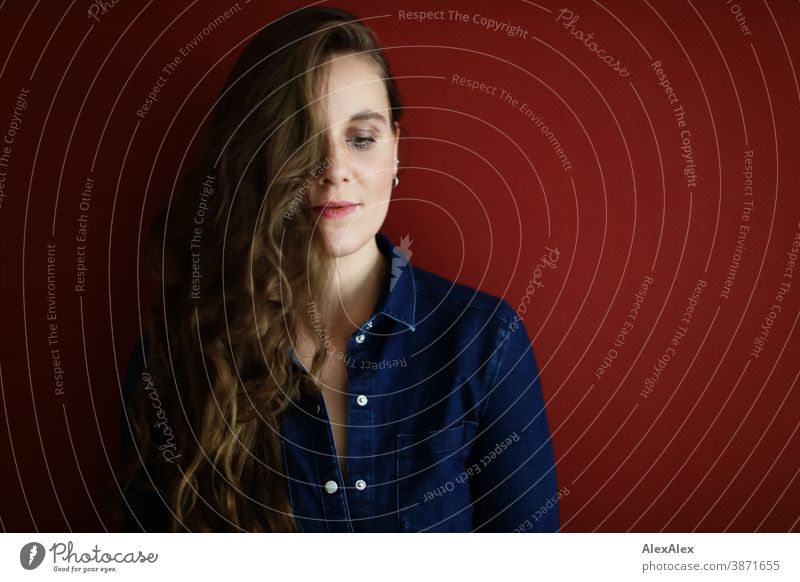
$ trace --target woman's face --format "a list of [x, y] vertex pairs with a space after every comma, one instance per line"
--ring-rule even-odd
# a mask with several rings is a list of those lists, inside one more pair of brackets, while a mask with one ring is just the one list
[[327, 155], [309, 200], [318, 231], [324, 238], [331, 256], [342, 257], [356, 252], [373, 239], [383, 223], [388, 210], [396, 164], [399, 128], [391, 125], [388, 99], [384, 84], [370, 59], [359, 55], [349, 55], [335, 60], [328, 64], [327, 84], [323, 89], [320, 102], [325, 112]]

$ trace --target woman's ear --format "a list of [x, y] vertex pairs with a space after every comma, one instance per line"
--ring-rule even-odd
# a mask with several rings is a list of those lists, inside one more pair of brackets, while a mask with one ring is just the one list
[[394, 124], [394, 138], [393, 138], [395, 142], [394, 147], [394, 159], [398, 159], [399, 142], [400, 132], [400, 127], [399, 123], [395, 121]]

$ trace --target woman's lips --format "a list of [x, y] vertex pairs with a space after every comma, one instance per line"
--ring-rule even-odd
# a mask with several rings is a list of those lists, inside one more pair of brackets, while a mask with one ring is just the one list
[[343, 217], [349, 215], [357, 208], [358, 204], [347, 202], [345, 203], [339, 203], [313, 207], [314, 211], [320, 214], [321, 217], [330, 219]]

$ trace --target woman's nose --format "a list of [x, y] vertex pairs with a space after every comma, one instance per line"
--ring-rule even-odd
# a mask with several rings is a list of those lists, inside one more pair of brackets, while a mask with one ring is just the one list
[[327, 182], [335, 185], [339, 185], [348, 182], [352, 179], [352, 170], [350, 166], [350, 160], [347, 150], [343, 147], [333, 147], [328, 149], [328, 154], [325, 160], [325, 169], [322, 175], [322, 183]]

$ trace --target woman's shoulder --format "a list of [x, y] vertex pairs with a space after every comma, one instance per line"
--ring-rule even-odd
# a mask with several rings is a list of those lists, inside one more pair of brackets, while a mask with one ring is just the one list
[[485, 321], [489, 318], [501, 328], [509, 329], [515, 321], [516, 312], [507, 300], [503, 298], [415, 266], [414, 271], [414, 280], [418, 320], [430, 315], [437, 317], [451, 317], [455, 320], [468, 321]]

